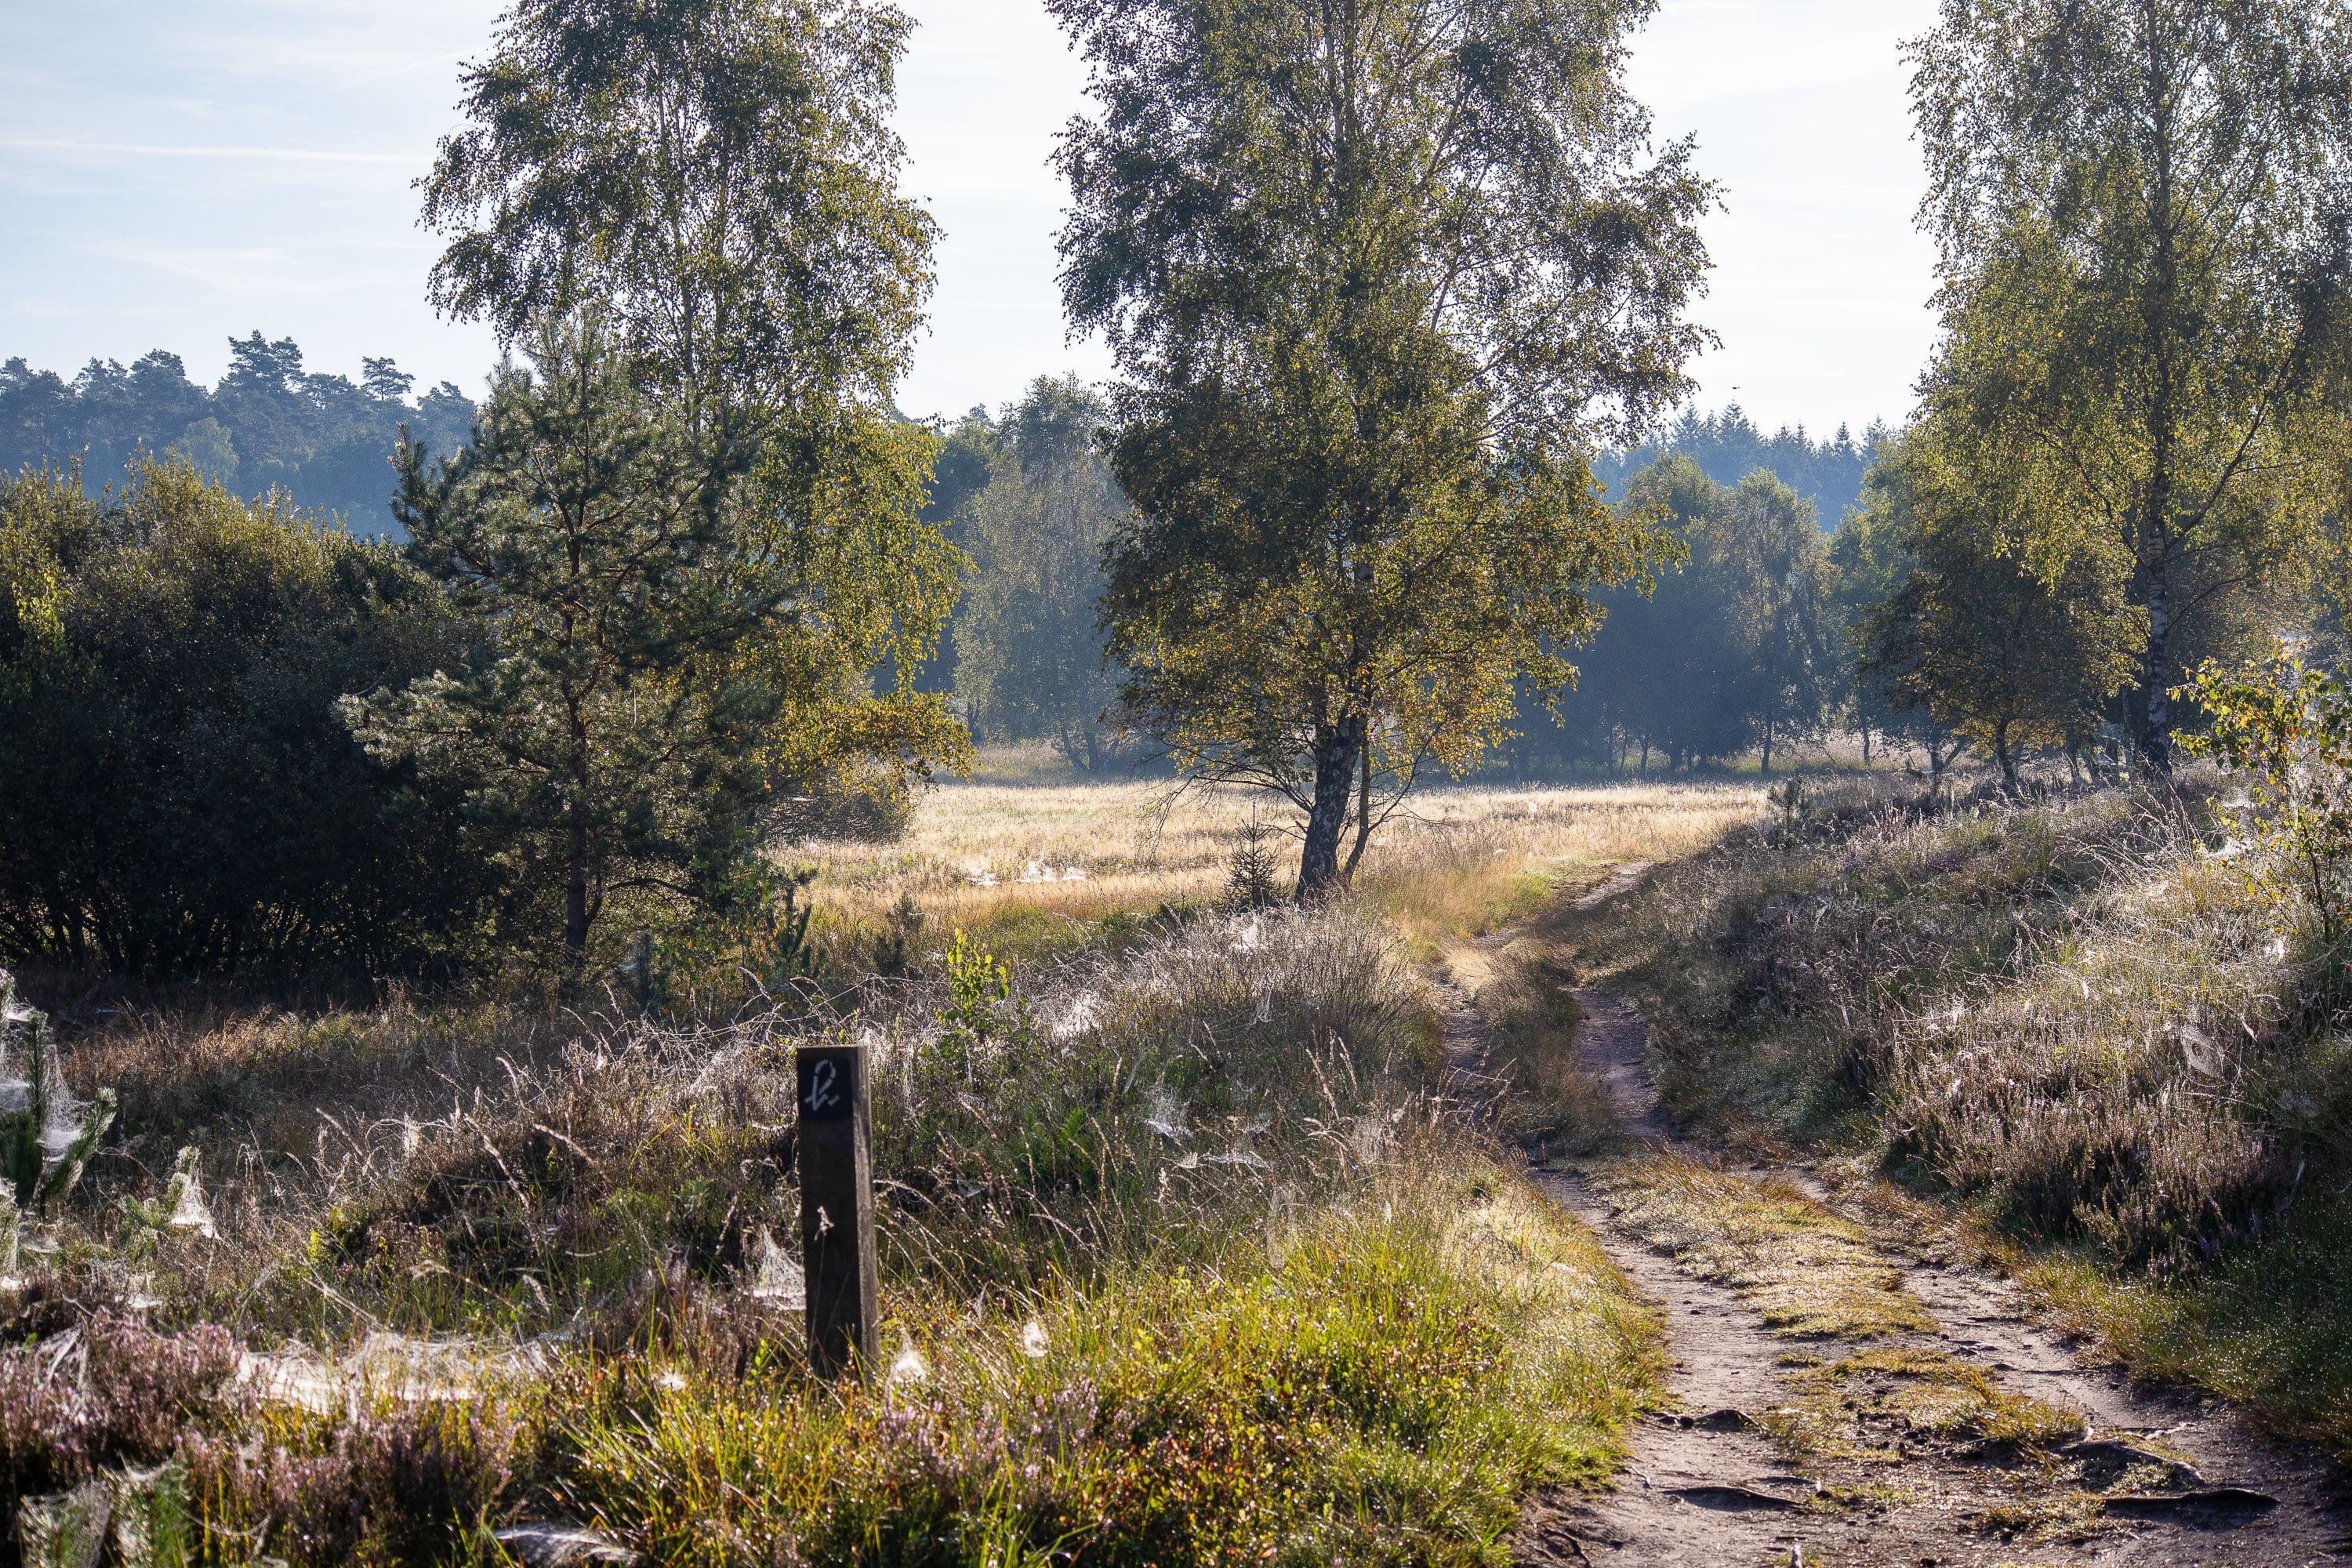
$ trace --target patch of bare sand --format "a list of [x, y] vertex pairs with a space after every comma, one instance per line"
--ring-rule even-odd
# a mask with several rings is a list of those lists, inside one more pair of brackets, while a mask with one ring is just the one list
[[[2227, 1411], [2134, 1389], [2115, 1371], [2081, 1364], [2067, 1345], [2026, 1318], [2009, 1286], [1959, 1264], [1923, 1261], [1830, 1205], [1835, 1200], [1805, 1173], [1711, 1169], [1675, 1221], [1701, 1225], [1710, 1194], [1732, 1215], [1711, 1247], [1650, 1225], [1653, 1247], [1632, 1228], [1622, 1171], [1615, 1200], [1590, 1163], [1550, 1173], [1548, 1189], [1598, 1232], [1609, 1255], [1663, 1310], [1674, 1360], [1669, 1405], [1640, 1425], [1620, 1488], [1601, 1497], [1550, 1492], [1530, 1502], [1516, 1546], [1519, 1563], [1711, 1568], [2066, 1566], [2297, 1568], [2345, 1560], [2351, 1528], [2331, 1466], [2253, 1438]], [[1859, 1247], [1906, 1310], [1871, 1319], [1867, 1333], [1796, 1338], [1768, 1324], [1758, 1298], [1802, 1283], [1771, 1263], [1774, 1247], [1832, 1233], [1843, 1250]], [[1641, 1160], [1661, 1160], [1671, 1137], [1649, 1077], [1643, 1022], [1613, 997], [1580, 993], [1580, 1064], [1608, 1095]], [[1783, 1242], [1759, 1210], [1786, 1210]]]

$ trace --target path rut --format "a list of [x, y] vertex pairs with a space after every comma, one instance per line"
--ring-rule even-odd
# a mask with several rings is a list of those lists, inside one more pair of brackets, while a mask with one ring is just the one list
[[[2224, 1407], [2134, 1388], [2116, 1369], [2087, 1364], [2072, 1347], [2032, 1321], [2008, 1283], [1966, 1268], [1918, 1261], [1882, 1244], [1879, 1254], [1937, 1322], [1937, 1334], [1904, 1336], [1906, 1345], [1959, 1357], [2003, 1387], [2082, 1414], [2088, 1436], [2063, 1456], [1920, 1451], [1891, 1463], [1830, 1458], [1781, 1448], [1755, 1426], [1756, 1417], [1799, 1397], [1787, 1360], [1791, 1354], [1836, 1358], [1860, 1347], [1777, 1336], [1734, 1290], [1696, 1278], [1623, 1230], [1592, 1165], [1538, 1173], [1549, 1192], [1597, 1231], [1612, 1259], [1662, 1310], [1673, 1361], [1670, 1409], [1640, 1421], [1616, 1490], [1596, 1497], [1557, 1491], [1533, 1500], [1523, 1519], [1515, 1561], [1528, 1566], [1831, 1568], [2051, 1568], [2093, 1564], [2124, 1568], [2300, 1568], [2352, 1560], [2352, 1529], [2338, 1473], [2323, 1460], [2259, 1440]], [[1604, 992], [1580, 991], [1579, 1064], [1602, 1086], [1636, 1147], [1677, 1148], [1647, 1067], [1646, 1027], [1635, 1012]], [[2006, 1537], [1989, 1521], [2024, 1495], [2082, 1500], [2105, 1487], [2110, 1494], [2078, 1508], [2078, 1519]], [[1484, 1028], [1458, 1006], [1448, 1011], [1455, 1064], [1475, 1072]], [[1779, 1176], [1832, 1209], [1836, 1199], [1805, 1172], [1753, 1170], [1746, 1174]], [[2151, 1486], [2151, 1444], [2179, 1464]]]

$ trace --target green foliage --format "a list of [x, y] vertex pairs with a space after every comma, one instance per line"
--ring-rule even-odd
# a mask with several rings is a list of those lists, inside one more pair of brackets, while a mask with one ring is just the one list
[[1602, 732], [1597, 752], [1614, 763], [1630, 749], [1662, 752], [1677, 765], [1730, 757], [1761, 742], [1767, 772], [1776, 748], [1819, 734], [1840, 690], [1827, 558], [1810, 505], [1769, 473], [1751, 473], [1734, 489], [1716, 483], [1687, 456], [1668, 454], [1630, 479], [1620, 507], [1629, 520], [1655, 520], [1681, 569], [1659, 573], [1648, 590], [1621, 588], [1605, 601], [1609, 619], [1584, 657], [1576, 692], [1559, 705], [1563, 723]]
[[2251, 774], [2252, 789], [2241, 804], [2224, 805], [2224, 814], [2238, 840], [2234, 848], [2255, 888], [2284, 902], [2289, 892], [2300, 893], [2321, 919], [2324, 933], [2331, 942], [2342, 931], [2352, 889], [2352, 689], [2331, 671], [2308, 667], [2297, 651], [2282, 646], [2266, 665], [2228, 670], [2210, 663], [2199, 668], [2187, 691], [2210, 721], [2210, 734], [2183, 738], [2184, 750], [2212, 754], [2227, 767]]
[[2144, 616], [2133, 719], [2150, 763], [2168, 768], [2174, 724], [2169, 694], [2201, 645], [2210, 656], [2234, 599], [2292, 568], [2336, 497], [2343, 426], [2334, 402], [2352, 341], [2352, 294], [2343, 250], [2352, 196], [2338, 174], [2352, 148], [2352, 17], [2332, 1], [1947, 0], [1942, 24], [1915, 45], [1915, 106], [1932, 184], [1925, 209], [1942, 248], [1944, 342], [1927, 382], [1928, 404], [1976, 448], [1958, 458], [2000, 549], [2052, 587], [2093, 569]]
[[239, 971], [344, 982], [463, 965], [494, 876], [459, 850], [453, 797], [364, 755], [336, 717], [337, 699], [464, 661], [473, 637], [425, 578], [392, 551], [311, 523], [277, 501], [253, 508], [182, 465], [147, 465], [127, 489], [92, 501], [71, 475], [28, 474], [0, 481], [0, 950], [125, 969]]
[[209, 480], [257, 503], [281, 490], [299, 507], [334, 512], [358, 533], [390, 530], [388, 460], [404, 425], [433, 452], [447, 453], [465, 443], [475, 405], [449, 382], [411, 399], [412, 380], [388, 359], [368, 358], [358, 384], [344, 375], [305, 371], [301, 350], [291, 340], [265, 341], [257, 331], [229, 342], [230, 368], [210, 391], [188, 380], [180, 356], [157, 349], [129, 365], [92, 359], [70, 382], [12, 358], [0, 367], [0, 475], [77, 462], [96, 487], [123, 482], [145, 458], [184, 461]]
[[[914, 689], [953, 602], [959, 557], [921, 513], [936, 439], [889, 409], [929, 285], [933, 225], [894, 188], [904, 152], [887, 118], [907, 17], [861, 1], [733, 0], [683, 8], [649, 0], [598, 7], [517, 0], [489, 57], [467, 71], [468, 128], [446, 140], [425, 187], [425, 221], [451, 239], [433, 275], [436, 300], [530, 347], [541, 373], [502, 372], [470, 455], [428, 483], [416, 456], [404, 458], [404, 502], [433, 569], [501, 627], [496, 661], [355, 714], [374, 745], [464, 778], [479, 823], [502, 827], [526, 884], [560, 896], [563, 968], [583, 973], [591, 930], [616, 894], [713, 907], [778, 810], [873, 764], [898, 784], [964, 754], [966, 738], [938, 697]], [[869, 672], [895, 666], [897, 689], [877, 696]], [[544, 487], [533, 466], [571, 459]]]
[[1009, 966], [960, 928], [953, 932], [943, 960], [949, 996], [940, 1015], [944, 1047], [968, 1053], [1007, 1037], [1017, 1039], [1034, 1035], [1034, 1022], [1025, 1002], [1015, 998]]
[[[1865, 476], [1858, 505], [1843, 513], [1829, 542], [1830, 584], [1828, 604], [1835, 627], [1848, 724], [1862, 734], [1866, 752], [1874, 736], [1908, 742], [1927, 750], [1933, 771], [1940, 774], [1945, 752], [1964, 744], [1923, 708], [1900, 706], [1884, 676], [1865, 667], [1867, 618], [1895, 595], [1915, 567], [1905, 528], [1911, 513], [1906, 466], [1895, 460], [1879, 460]], [[1888, 459], [1893, 459], [1896, 449], [1891, 436], [1874, 445]]]
[[928, 918], [909, 890], [902, 892], [889, 912], [883, 928], [875, 940], [871, 962], [872, 973], [878, 978], [888, 980], [908, 978], [913, 972], [918, 959], [914, 945]]
[[547, 318], [593, 304], [608, 312], [639, 373], [696, 430], [731, 444], [782, 440], [791, 461], [813, 479], [866, 411], [886, 411], [928, 293], [934, 224], [895, 187], [904, 149], [890, 124], [895, 68], [912, 23], [900, 11], [865, 0], [727, 0], [691, 5], [641, 0], [590, 6], [556, 0], [517, 0], [505, 11], [493, 51], [463, 75], [467, 128], [446, 139], [424, 189], [424, 222], [451, 240], [431, 276], [435, 302], [458, 316], [488, 321], [508, 343], [530, 340]]
[[[461, 607], [495, 631], [485, 658], [343, 705], [352, 729], [378, 756], [413, 763], [425, 777], [465, 793], [468, 842], [504, 868], [518, 889], [520, 940], [557, 951], [566, 973], [584, 973], [592, 931], [616, 896], [722, 912], [769, 812], [790, 797], [790, 783], [866, 759], [911, 770], [953, 749], [957, 735], [935, 700], [875, 698], [859, 688], [865, 669], [890, 636], [874, 626], [883, 606], [850, 595], [837, 621], [809, 624], [809, 604], [892, 542], [856, 514], [794, 539], [758, 474], [738, 481], [713, 476], [705, 447], [646, 396], [599, 318], [548, 325], [533, 344], [533, 368], [509, 367], [497, 379], [472, 447], [428, 477], [421, 451], [403, 447], [401, 514], [412, 531], [411, 554]], [[912, 489], [852, 500], [887, 520], [912, 512]], [[906, 475], [910, 452], [876, 453], [877, 478]]]
[[1117, 686], [1106, 668], [1104, 640], [1097, 623], [1103, 547], [1129, 511], [1094, 439], [1109, 415], [1100, 395], [1070, 376], [1060, 381], [1040, 378], [998, 427], [1003, 454], [986, 485], [966, 505], [964, 540], [974, 571], [955, 626], [957, 694], [986, 732], [1024, 739], [1045, 736], [1073, 766], [1088, 773], [1109, 767], [1122, 753], [1106, 725]]
[[1622, 749], [1638, 747], [1644, 763], [1654, 748], [1679, 764], [1738, 754], [1755, 741], [1749, 668], [1728, 603], [1728, 585], [1708, 548], [1709, 531], [1727, 513], [1729, 494], [1684, 456], [1659, 458], [1627, 482], [1620, 507], [1656, 517], [1682, 552], [1681, 570], [1658, 573], [1649, 593], [1622, 587], [1607, 598], [1608, 619], [1583, 657], [1576, 691], [1559, 704], [1563, 721], [1601, 732], [1600, 751], [1613, 763]]
[[1761, 771], [1769, 774], [1775, 741], [1789, 742], [1817, 737], [1832, 706], [1837, 666], [1823, 608], [1827, 574], [1826, 552], [1813, 508], [1768, 472], [1742, 479], [1721, 517], [1706, 526], [1705, 542], [1708, 560], [1722, 584], [1751, 679], [1746, 709], [1761, 743]]
[[1884, 467], [1893, 471], [1874, 488], [1884, 514], [1866, 526], [1895, 531], [1907, 567], [1885, 599], [1864, 611], [1855, 629], [1863, 686], [1896, 712], [1924, 714], [1934, 728], [1966, 736], [1993, 755], [2011, 788], [2019, 784], [2018, 753], [2031, 744], [2062, 745], [2074, 756], [2089, 751], [2106, 700], [2131, 682], [2145, 639], [2146, 613], [2123, 602], [2121, 584], [2084, 556], [2053, 572], [2046, 554], [2041, 572], [2029, 567], [2019, 546], [2004, 545], [1980, 476], [1957, 467], [1940, 439], [1944, 426], [1931, 420], [1912, 430]]
[[585, 1435], [573, 1493], [602, 1517], [643, 1521], [641, 1540], [660, 1561], [719, 1568], [783, 1546], [804, 1561], [987, 1565], [1052, 1563], [1392, 1563], [1468, 1568], [1499, 1560], [1529, 1488], [1598, 1479], [1643, 1367], [1632, 1319], [1620, 1305], [1582, 1299], [1570, 1283], [1590, 1258], [1513, 1184], [1479, 1195], [1457, 1174], [1418, 1194], [1401, 1190], [1371, 1213], [1316, 1224], [1293, 1239], [1277, 1263], [1241, 1258], [1225, 1270], [1122, 1273], [1084, 1294], [1057, 1289], [1034, 1305], [1027, 1328], [995, 1316], [954, 1326], [926, 1311], [904, 1320], [924, 1341], [906, 1374], [786, 1402], [759, 1382], [702, 1379], [604, 1414]]
[[1276, 835], [1255, 816], [1236, 831], [1234, 847], [1230, 857], [1224, 902], [1229, 909], [1260, 912], [1272, 908], [1282, 900], [1273, 841]]
[[1066, 308], [1075, 325], [1104, 331], [1129, 381], [1117, 398], [1113, 468], [1139, 514], [1113, 540], [1106, 609], [1128, 722], [1168, 745], [1189, 773], [1247, 780], [1283, 795], [1306, 815], [1298, 897], [1318, 899], [1345, 879], [1339, 838], [1352, 819], [1358, 847], [1425, 762], [1460, 770], [1505, 735], [1521, 677], [1548, 695], [1573, 679], [1564, 650], [1588, 638], [1600, 620], [1588, 591], [1642, 574], [1658, 556], [1654, 537], [1601, 505], [1583, 455], [1594, 437], [1632, 436], [1684, 395], [1683, 364], [1704, 337], [1680, 317], [1705, 262], [1694, 223], [1712, 191], [1688, 172], [1685, 143], [1652, 156], [1644, 114], [1623, 93], [1618, 69], [1640, 5], [1396, 0], [1312, 13], [1270, 0], [1213, 8], [1173, 0], [1057, 0], [1052, 7], [1092, 63], [1100, 115], [1076, 122], [1058, 154], [1074, 195], [1062, 246]]
[[562, 889], [561, 942], [572, 973], [583, 967], [591, 929], [613, 892], [686, 876], [745, 823], [764, 780], [747, 776], [746, 744], [777, 708], [773, 694], [732, 679], [733, 655], [773, 615], [782, 595], [772, 587], [745, 606], [729, 578], [746, 555], [724, 491], [714, 492], [698, 448], [645, 401], [627, 365], [594, 320], [548, 328], [534, 345], [534, 368], [501, 372], [469, 449], [429, 477], [420, 450], [403, 447], [401, 517], [412, 531], [411, 555], [497, 637], [489, 658], [344, 704], [352, 731], [377, 755], [466, 791], [471, 833], [527, 891]]
[[688, 1014], [722, 1012], [721, 1003], [735, 999], [793, 1012], [805, 1008], [818, 993], [824, 961], [808, 931], [816, 905], [808, 891], [818, 872], [814, 865], [783, 865], [761, 857], [746, 861], [707, 918], [692, 921], [656, 941], [644, 932], [622, 967], [642, 1016], [653, 1016], [682, 1004]]
[[1769, 471], [1812, 504], [1822, 518], [1839, 517], [1858, 504], [1880, 449], [1893, 433], [1882, 423], [1874, 423], [1858, 439], [1843, 424], [1832, 437], [1816, 440], [1800, 425], [1765, 436], [1736, 402], [1713, 416], [1688, 409], [1654, 441], [1602, 454], [1594, 464], [1595, 475], [1617, 496], [1627, 480], [1664, 456], [1685, 456], [1717, 484], [1733, 489], [1754, 472]]

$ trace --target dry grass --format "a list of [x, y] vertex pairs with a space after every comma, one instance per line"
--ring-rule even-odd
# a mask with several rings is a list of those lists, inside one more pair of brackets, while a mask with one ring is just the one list
[[1991, 1448], [2049, 1450], [2082, 1437], [2087, 1430], [2082, 1415], [2002, 1389], [1990, 1373], [1942, 1350], [1900, 1345], [1873, 1348], [1836, 1359], [1797, 1365], [1789, 1375], [1794, 1399], [1765, 1414], [1760, 1423], [1777, 1443], [1794, 1453], [1868, 1464], [1898, 1464], [1923, 1447], [1971, 1455]]
[[2113, 793], [2037, 805], [1983, 798], [1956, 810], [1929, 809], [1875, 786], [1851, 786], [1801, 823], [1744, 834], [1655, 878], [1622, 920], [1588, 933], [1586, 961], [1637, 996], [1654, 1019], [1663, 1089], [1680, 1114], [1710, 1121], [1727, 1137], [1841, 1137], [1875, 1144], [1890, 1166], [1969, 1194], [1993, 1195], [2010, 1218], [2043, 1234], [2087, 1237], [2123, 1260], [2170, 1259], [2259, 1227], [2261, 1209], [2292, 1181], [2291, 1144], [2327, 1143], [2352, 1100], [2346, 1049], [2321, 1027], [2313, 965], [2231, 866], [2210, 859], [2178, 806]]
[[[2264, 1424], [2352, 1454], [2352, 1307], [2344, 1259], [2352, 1256], [2352, 1041], [2345, 952], [2327, 945], [2311, 911], [2259, 890], [2203, 824], [2205, 774], [2162, 799], [2114, 791], [2021, 802], [1982, 794], [1951, 804], [1904, 799], [1900, 789], [1853, 782], [1828, 791], [1803, 820], [1727, 836], [1719, 847], [1663, 870], [1622, 909], [1575, 929], [1588, 977], [1602, 976], [1650, 1013], [1663, 1086], [1678, 1114], [1762, 1145], [1820, 1142], [1883, 1170], [1912, 1191], [1863, 1193], [1895, 1225], [1949, 1253], [2003, 1256], [2059, 1319], [2145, 1376], [2195, 1384], [2244, 1402]], [[1928, 1223], [1931, 1198], [1949, 1223]]]
[[1934, 1320], [1903, 1285], [1901, 1271], [1885, 1264], [1860, 1228], [1777, 1178], [1751, 1181], [1668, 1152], [1612, 1166], [1603, 1186], [1622, 1224], [1650, 1245], [1670, 1252], [1689, 1273], [1727, 1286], [1748, 1300], [1773, 1331], [1785, 1336], [1862, 1340], [1936, 1330]]
[[[1223, 896], [1237, 833], [1255, 816], [1271, 826], [1286, 819], [1265, 796], [1237, 788], [1179, 787], [1171, 779], [1081, 782], [1036, 768], [1026, 753], [992, 753], [972, 782], [943, 781], [922, 796], [905, 838], [886, 846], [821, 842], [798, 852], [822, 868], [817, 891], [829, 942], [838, 952], [856, 952], [886, 927], [901, 899], [910, 900], [939, 941], [951, 929], [986, 931], [1004, 948], [1041, 951], [1066, 943], [1068, 931], [1111, 918], [1209, 905]], [[1557, 888], [1592, 879], [1622, 862], [1687, 855], [1756, 816], [1762, 791], [1747, 784], [1656, 784], [1581, 787], [1449, 785], [1424, 791], [1376, 837], [1356, 879], [1360, 893], [1404, 934], [1418, 956], [1429, 960], [1529, 912]], [[1460, 976], [1475, 987], [1484, 978], [1474, 967]]]
[[[85, 1419], [52, 1400], [0, 1433], [0, 1447], [58, 1487], [110, 1466], [177, 1457], [200, 1493], [206, 1561], [245, 1561], [256, 1539], [299, 1565], [359, 1560], [414, 1524], [450, 1560], [500, 1560], [481, 1530], [523, 1511], [568, 1510], [666, 1561], [1044, 1561], [1056, 1542], [1093, 1541], [1108, 1560], [1494, 1561], [1528, 1486], [1598, 1481], [1660, 1371], [1656, 1326], [1593, 1245], [1441, 1100], [1424, 965], [1433, 952], [1486, 985], [1507, 971], [1533, 1007], [1549, 982], [1477, 938], [1550, 891], [1698, 845], [1755, 812], [1741, 787], [1437, 791], [1373, 851], [1358, 898], [1312, 913], [1213, 914], [1246, 798], [1196, 793], [1162, 810], [1166, 786], [997, 781], [936, 790], [899, 845], [818, 847], [839, 1003], [672, 1022], [457, 1002], [303, 1011], [225, 1005], [86, 1016], [71, 1047], [75, 1079], [123, 1090], [122, 1130], [12, 1300], [0, 1300], [0, 1379], [44, 1380], [44, 1339], [89, 1313], [140, 1311], [169, 1348], [220, 1338], [331, 1383], [381, 1342], [452, 1359], [483, 1392], [477, 1420], [425, 1411], [287, 1411], [265, 1382], [168, 1418], [144, 1447], [73, 1447]], [[790, 1238], [795, 1209], [788, 1047], [797, 1037], [861, 1030], [877, 1051], [877, 1140], [888, 1344], [915, 1352], [921, 1377], [835, 1392], [801, 1372], [797, 1316], [760, 1295], [761, 1231]], [[904, 897], [927, 914], [926, 949], [960, 926], [1024, 963], [1008, 997], [952, 1004], [927, 953], [888, 984], [856, 976], [858, 952]], [[182, 1142], [197, 1145], [216, 1237], [140, 1220]], [[453, 1502], [415, 1511], [384, 1501], [429, 1482]]]

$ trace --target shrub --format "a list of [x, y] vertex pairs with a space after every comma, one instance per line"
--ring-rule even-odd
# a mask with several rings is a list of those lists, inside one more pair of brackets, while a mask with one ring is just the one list
[[196, 1419], [213, 1417], [215, 1406], [226, 1395], [237, 1363], [236, 1345], [224, 1329], [205, 1326], [180, 1335], [159, 1333], [136, 1321], [100, 1312], [81, 1329], [77, 1339], [0, 1349], [0, 1498], [63, 1490], [108, 1467], [151, 1466], [170, 1458], [181, 1433]]
[[2342, 1072], [2315, 1047], [2340, 1000], [2276, 930], [2277, 902], [2207, 850], [2178, 800], [2107, 791], [2040, 805], [1984, 797], [1945, 810], [1889, 798], [1884, 786], [1849, 786], [1793, 827], [1735, 837], [1718, 850], [1661, 871], [1631, 907], [1632, 921], [1593, 932], [1591, 963], [1631, 965], [1626, 980], [1654, 1015], [1664, 1089], [1679, 1113], [1710, 1119], [1726, 1131], [1830, 1136], [1874, 1146], [1894, 1172], [1983, 1201], [2025, 1234], [2086, 1240], [2117, 1263], [2180, 1268], [2274, 1226], [2300, 1164], [2326, 1157], [2318, 1144]]
[[0, 951], [136, 970], [340, 974], [350, 979], [459, 963], [491, 889], [492, 867], [458, 854], [456, 802], [426, 797], [408, 773], [371, 763], [337, 718], [336, 700], [464, 658], [466, 630], [394, 551], [308, 521], [277, 498], [251, 506], [184, 466], [146, 466], [125, 491], [92, 501], [71, 475], [0, 477]]
[[2341, 929], [2352, 880], [2352, 691], [2337, 675], [2307, 667], [2293, 649], [2282, 645], [2268, 664], [2230, 672], [2209, 661], [2187, 689], [2212, 719], [2210, 736], [2182, 736], [2183, 750], [2210, 752], [2227, 766], [2252, 774], [2252, 794], [2223, 807], [2255, 888], [2284, 898], [2298, 892], [2320, 918], [2325, 935], [2332, 941]]
[[912, 823], [915, 805], [912, 790], [884, 773], [845, 769], [783, 803], [777, 808], [773, 826], [779, 837], [789, 841], [826, 840], [877, 844], [893, 843], [904, 837]]

